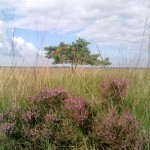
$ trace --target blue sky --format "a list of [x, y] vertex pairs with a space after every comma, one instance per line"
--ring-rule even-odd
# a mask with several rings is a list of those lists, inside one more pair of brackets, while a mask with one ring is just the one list
[[[20, 66], [32, 66], [37, 65], [37, 57], [38, 59], [38, 65], [43, 66], [52, 64], [52, 60], [45, 59], [44, 48], [45, 46], [56, 45], [62, 42], [71, 43], [79, 37], [84, 38], [91, 43], [90, 48], [92, 53], [98, 53], [97, 46], [98, 46], [103, 57], [109, 57], [112, 63], [112, 66], [147, 66], [148, 57], [148, 49], [150, 29], [150, 0], [113, 0], [113, 3], [108, 0], [72, 0], [68, 1], [64, 0], [19, 0], [1, 0], [0, 11], [0, 66], [12, 65], [13, 60], [14, 64]], [[12, 35], [14, 26], [16, 28], [15, 32], [15, 36], [13, 40], [14, 44], [14, 48], [12, 53]], [[12, 56], [13, 52], [15, 53], [13, 59]]]

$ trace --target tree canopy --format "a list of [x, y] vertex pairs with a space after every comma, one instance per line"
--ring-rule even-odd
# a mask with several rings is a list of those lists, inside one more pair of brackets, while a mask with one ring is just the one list
[[85, 65], [90, 64], [88, 65], [105, 66], [111, 65], [110, 61], [109, 63], [109, 58], [105, 58], [104, 60], [100, 60], [97, 58], [101, 55], [97, 54], [91, 54], [89, 47], [88, 47], [90, 43], [85, 40], [81, 38], [78, 39], [70, 44], [66, 44], [63, 42], [62, 42], [57, 46], [52, 46], [46, 47], [44, 48], [46, 52], [46, 57], [50, 59], [51, 58], [55, 59], [54, 60], [53, 64], [61, 64], [65, 63], [70, 64], [68, 63], [72, 64], [72, 68], [74, 65], [75, 67], [76, 68], [78, 64]]

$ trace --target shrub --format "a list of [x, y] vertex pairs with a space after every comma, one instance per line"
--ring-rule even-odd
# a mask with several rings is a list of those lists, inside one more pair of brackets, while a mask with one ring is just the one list
[[1, 118], [0, 116], [1, 120], [0, 118], [0, 132], [4, 134], [9, 137], [16, 139], [20, 138], [22, 133], [22, 130], [20, 130], [20, 125], [21, 127], [22, 121], [18, 118], [21, 118], [22, 110], [22, 109], [17, 106], [15, 106], [13, 105], [12, 107], [8, 109], [4, 112], [0, 114]]
[[69, 98], [64, 100], [64, 109], [66, 113], [68, 119], [68, 116], [76, 126], [80, 128], [80, 129], [84, 135], [88, 135], [92, 128], [92, 126], [93, 120], [96, 115], [96, 111], [90, 106], [84, 98]]
[[50, 103], [54, 101], [60, 101], [60, 102], [67, 98], [67, 94], [65, 90], [63, 88], [59, 88], [53, 89], [46, 88], [41, 90], [40, 90], [34, 95], [36, 96], [30, 96], [28, 97], [28, 101], [31, 103], [39, 103], [45, 101], [48, 103]]
[[[4, 112], [0, 114], [0, 121], [1, 133], [5, 135], [8, 141], [4, 144], [4, 140], [0, 143], [3, 143], [5, 149], [44, 149], [44, 146], [47, 142], [59, 147], [60, 147], [64, 144], [63, 148], [67, 147], [66, 149], [71, 146], [79, 144], [81, 140], [82, 134], [76, 126], [75, 127], [64, 112], [63, 113], [64, 104], [67, 104], [66, 97], [67, 99], [68, 95], [64, 89], [59, 88], [55, 89], [43, 89], [39, 91], [33, 96], [27, 97], [27, 104], [29, 107], [23, 110], [11, 108]], [[78, 112], [83, 116], [76, 119], [80, 125], [86, 116], [85, 112], [88, 113], [84, 109], [86, 102], [81, 100], [78, 104]], [[77, 136], [75, 134], [78, 132]]]
[[14, 126], [14, 124], [12, 123], [4, 123], [0, 126], [2, 131], [5, 135], [9, 136], [13, 134]]
[[38, 112], [43, 114], [43, 118], [44, 116], [48, 111], [53, 111], [51, 112], [57, 111], [62, 108], [61, 107], [63, 102], [68, 96], [67, 92], [62, 88], [51, 89], [45, 88], [46, 89], [39, 90], [34, 96], [30, 96], [27, 98], [27, 102], [29, 102], [30, 108], [31, 109], [35, 111], [39, 111]]
[[38, 112], [30, 111], [26, 111], [28, 112], [24, 112], [26, 113], [22, 115], [22, 119], [27, 123], [28, 123], [32, 126], [33, 126], [39, 122], [37, 121], [41, 121], [39, 120], [40, 118], [40, 114], [36, 113]]
[[65, 99], [64, 102], [64, 107], [70, 117], [72, 117], [72, 118], [78, 126], [82, 126], [87, 118], [88, 117], [88, 113], [86, 109], [87, 105], [86, 100], [82, 98], [67, 98], [69, 99]]
[[105, 83], [103, 83], [102, 87], [101, 85], [101, 90], [102, 98], [103, 98], [105, 102], [110, 102], [111, 99], [111, 102], [121, 105], [124, 103], [124, 99], [127, 93], [128, 85], [128, 80], [126, 79], [119, 79], [111, 78], [113, 79], [109, 79], [109, 81]]
[[142, 150], [144, 149], [145, 141], [144, 136], [140, 131], [140, 127], [138, 123], [134, 117], [128, 112], [125, 112], [120, 115], [114, 110], [111, 110], [103, 119], [98, 117], [95, 118], [95, 123], [93, 127], [93, 130], [91, 134], [95, 145], [96, 145], [97, 149], [104, 150], [109, 150], [124, 149], [137, 150], [135, 149]]

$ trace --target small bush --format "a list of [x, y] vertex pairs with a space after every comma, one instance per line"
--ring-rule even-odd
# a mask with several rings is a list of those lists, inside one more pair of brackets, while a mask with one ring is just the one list
[[14, 124], [12, 123], [4, 123], [1, 125], [1, 129], [4, 134], [8, 136], [12, 135], [13, 133], [14, 128]]
[[88, 113], [86, 109], [87, 105], [86, 100], [82, 98], [78, 98], [74, 99], [73, 98], [69, 98], [69, 99], [64, 100], [64, 107], [70, 117], [72, 117], [72, 118], [78, 126], [82, 126], [87, 118], [88, 117]]
[[0, 126], [0, 132], [4, 134], [9, 137], [16, 139], [20, 138], [22, 135], [22, 130], [20, 130], [20, 128], [22, 123], [22, 119], [21, 121], [20, 117], [21, 119], [22, 109], [17, 106], [14, 106], [13, 104], [13, 106], [4, 112], [2, 113], [1, 113], [0, 117], [1, 115]]
[[66, 113], [69, 118], [71, 118], [72, 122], [76, 124], [78, 128], [79, 126], [83, 134], [88, 135], [89, 132], [91, 131], [93, 120], [96, 115], [96, 111], [93, 110], [84, 98], [69, 98], [65, 100], [64, 101], [64, 108]]
[[125, 112], [120, 115], [114, 110], [111, 110], [103, 119], [98, 117], [95, 118], [95, 123], [93, 127], [92, 136], [95, 146], [96, 144], [97, 149], [104, 150], [114, 150], [125, 149], [136, 150], [138, 147], [138, 150], [143, 150], [144, 148], [145, 141], [144, 140], [144, 136], [140, 131], [140, 127], [138, 123], [134, 117], [128, 112]]
[[103, 83], [103, 85], [101, 87], [101, 91], [102, 97], [106, 103], [111, 101], [112, 102], [116, 104], [121, 105], [124, 103], [124, 99], [127, 93], [128, 85], [128, 80], [126, 79], [119, 79], [111, 78], [113, 79], [109, 79], [109, 81], [105, 83]]
[[37, 111], [47, 112], [50, 108], [51, 110], [58, 109], [61, 107], [61, 106], [63, 102], [68, 96], [67, 92], [62, 88], [50, 89], [47, 88], [43, 89], [39, 91], [33, 96], [29, 96], [27, 99], [27, 100], [30, 104], [32, 108], [33, 110], [33, 108], [39, 110]]
[[[69, 96], [64, 89], [59, 88], [57, 89], [43, 89], [39, 91], [33, 96], [27, 97], [27, 104], [30, 106], [24, 110], [12, 108], [0, 114], [0, 129], [1, 133], [5, 135], [7, 139], [7, 143], [5, 143], [5, 149], [43, 149], [46, 142], [50, 143], [58, 147], [62, 147], [64, 144], [63, 149], [67, 149], [80, 143], [82, 135], [82, 132], [78, 128], [78, 127], [73, 125], [71, 120], [69, 122], [69, 117], [64, 111], [64, 107], [68, 105], [66, 98]], [[86, 105], [86, 102], [81, 100], [76, 103], [77, 112], [74, 108], [74, 115], [78, 115], [76, 120], [78, 124], [82, 124], [85, 118], [87, 113], [85, 109]]]

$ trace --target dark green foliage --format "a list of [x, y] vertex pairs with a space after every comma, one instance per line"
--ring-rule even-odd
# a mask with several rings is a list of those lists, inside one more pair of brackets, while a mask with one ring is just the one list
[[109, 62], [109, 58], [107, 58], [103, 60], [98, 60], [99, 54], [91, 54], [89, 49], [88, 46], [90, 43], [83, 39], [79, 38], [74, 42], [71, 43], [73, 44], [69, 44], [61, 43], [57, 46], [55, 46], [45, 47], [46, 55], [47, 58], [53, 58], [54, 60], [54, 64], [67, 63], [69, 63], [73, 65], [71, 66], [75, 65], [75, 67], [79, 64], [83, 65], [86, 64], [92, 65], [96, 65], [107, 66], [112, 64]]

